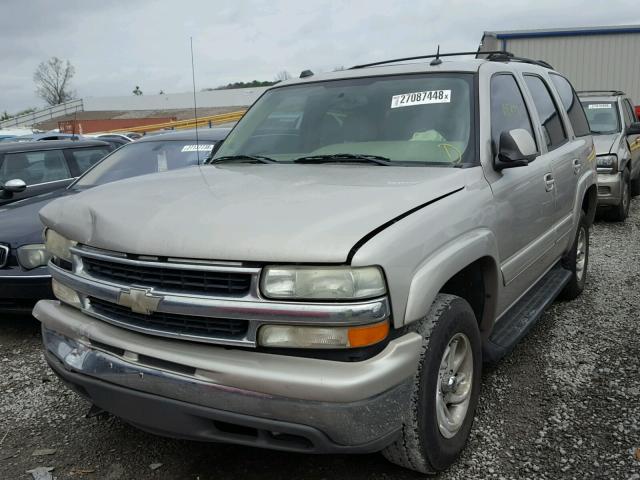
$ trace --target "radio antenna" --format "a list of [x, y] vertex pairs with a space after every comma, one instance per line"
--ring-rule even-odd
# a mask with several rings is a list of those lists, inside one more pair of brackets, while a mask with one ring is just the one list
[[193, 97], [194, 110], [195, 128], [196, 143], [197, 161], [198, 165], [200, 164], [199, 149], [198, 123], [197, 109], [196, 96], [195, 71], [194, 64], [193, 43], [193, 39], [191, 36], [190, 39], [191, 63], [192, 69]]

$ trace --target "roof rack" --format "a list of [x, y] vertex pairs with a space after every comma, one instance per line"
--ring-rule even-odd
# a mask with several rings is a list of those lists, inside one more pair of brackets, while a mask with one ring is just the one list
[[441, 62], [440, 57], [467, 56], [474, 55], [477, 59], [479, 55], [486, 55], [485, 60], [492, 61], [500, 61], [505, 62], [514, 61], [533, 64], [547, 68], [554, 69], [549, 63], [541, 60], [534, 60], [523, 57], [516, 56], [510, 52], [501, 50], [495, 51], [487, 51], [483, 52], [478, 50], [474, 51], [443, 53], [439, 53], [439, 46], [437, 54], [414, 56], [387, 60], [352, 66], [350, 69], [358, 69], [387, 64], [415, 60], [433, 58], [431, 65], [439, 65]]
[[[466, 52], [440, 53], [438, 47], [438, 53], [435, 54], [401, 58], [375, 62], [366, 64], [356, 65], [349, 68], [352, 69], [357, 69], [380, 65], [405, 61], [424, 59], [432, 58], [437, 60], [441, 57], [462, 56], [466, 56], [471, 55], [475, 56], [479, 53], [478, 51]], [[496, 51], [490, 52], [479, 52], [482, 53], [506, 53], [508, 52]]]
[[605, 95], [625, 95], [624, 92], [617, 90], [583, 90], [582, 91], [578, 91], [575, 93], [586, 95], [584, 94]]
[[479, 52], [479, 54], [487, 54], [486, 60], [492, 61], [505, 62], [509, 62], [513, 61], [541, 66], [548, 69], [554, 69], [548, 62], [541, 60], [535, 60], [524, 57], [516, 56], [510, 52], [504, 51], [502, 52]]

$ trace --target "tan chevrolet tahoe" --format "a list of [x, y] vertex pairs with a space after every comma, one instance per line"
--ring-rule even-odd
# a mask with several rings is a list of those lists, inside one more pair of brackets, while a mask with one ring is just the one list
[[583, 109], [569, 82], [546, 64], [496, 52], [483, 60], [428, 59], [423, 63], [382, 62], [283, 82], [264, 92], [203, 166], [120, 181], [55, 201], [42, 210], [54, 290], [59, 301], [40, 301], [33, 314], [41, 321], [47, 361], [58, 374], [90, 402], [140, 428], [160, 435], [302, 452], [329, 453], [381, 451], [392, 462], [422, 472], [440, 471], [456, 460], [469, 435], [480, 391], [482, 363], [502, 357], [519, 341], [558, 295], [575, 299], [583, 290], [587, 276], [590, 230], [597, 198], [595, 151]]

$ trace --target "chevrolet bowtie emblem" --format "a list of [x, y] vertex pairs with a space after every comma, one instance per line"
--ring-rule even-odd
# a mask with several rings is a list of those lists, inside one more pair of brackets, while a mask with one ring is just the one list
[[148, 315], [156, 311], [157, 307], [164, 297], [152, 295], [150, 289], [135, 288], [131, 288], [127, 291], [125, 290], [121, 291], [118, 300], [118, 304], [130, 308], [134, 313], [138, 313]]

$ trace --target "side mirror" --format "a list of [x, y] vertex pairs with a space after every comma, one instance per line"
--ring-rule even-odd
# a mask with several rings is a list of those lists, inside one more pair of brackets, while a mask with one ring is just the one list
[[7, 193], [11, 194], [23, 192], [27, 187], [26, 183], [20, 179], [13, 179], [7, 181], [0, 189]]
[[627, 135], [640, 135], [640, 122], [633, 122], [627, 129]]
[[512, 130], [503, 132], [500, 136], [500, 141], [497, 158], [495, 160], [495, 168], [499, 171], [508, 168], [527, 166], [529, 162], [535, 159], [537, 155], [537, 151], [534, 139], [528, 131], [524, 129], [514, 129]]

